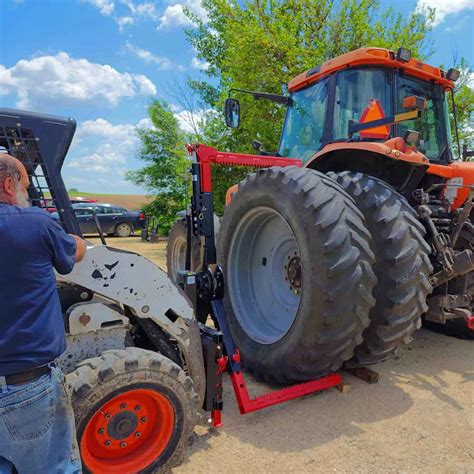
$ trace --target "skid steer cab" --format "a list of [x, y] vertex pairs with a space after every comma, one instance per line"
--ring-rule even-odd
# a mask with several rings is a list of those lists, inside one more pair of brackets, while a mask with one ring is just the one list
[[[177, 274], [178, 285], [159, 267], [140, 255], [103, 245], [89, 245], [86, 255], [70, 274], [56, 277], [67, 337], [67, 350], [57, 362], [66, 373], [75, 413], [77, 431], [84, 471], [95, 473], [141, 473], [166, 471], [179, 463], [197, 421], [209, 420], [217, 427], [222, 425], [222, 374], [229, 372], [241, 413], [247, 413], [328, 388], [342, 385], [341, 375], [328, 371], [324, 377], [252, 399], [248, 393], [243, 376], [239, 349], [235, 346], [228, 324], [222, 299], [225, 292], [224, 275], [216, 263], [210, 164], [204, 148], [190, 146], [189, 151], [193, 158], [193, 205], [188, 219], [194, 235], [205, 243], [199, 273], [181, 272]], [[23, 163], [31, 181], [29, 192], [31, 205], [47, 208], [47, 201], [53, 200], [63, 226], [68, 233], [81, 234], [61, 176], [61, 169], [76, 128], [75, 120], [9, 109], [0, 109], [0, 147]], [[296, 161], [285, 159], [270, 161], [258, 156], [248, 157], [246, 161], [228, 154], [221, 161], [227, 165], [246, 164], [254, 166], [293, 165]], [[212, 327], [204, 326], [209, 315], [214, 322]]]

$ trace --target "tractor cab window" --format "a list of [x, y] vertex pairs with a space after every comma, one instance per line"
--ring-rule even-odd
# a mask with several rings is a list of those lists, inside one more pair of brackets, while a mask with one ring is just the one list
[[288, 109], [285, 123], [280, 144], [279, 154], [284, 157], [299, 158], [304, 162], [310, 159], [322, 146], [326, 110], [327, 96], [327, 80], [322, 81], [300, 91], [295, 92], [291, 97], [292, 102]]
[[420, 119], [406, 121], [398, 123], [397, 136], [403, 136], [407, 130], [414, 130], [421, 133], [419, 144], [417, 150], [426, 155], [429, 160], [439, 160], [441, 156], [446, 150], [445, 142], [443, 139], [443, 117], [445, 116], [444, 101], [440, 87], [427, 81], [421, 81], [408, 77], [400, 76], [400, 82], [398, 103], [400, 112], [403, 112], [402, 103], [404, 98], [410, 96], [418, 96], [426, 99], [426, 109], [422, 111]]
[[[359, 123], [372, 121], [384, 118], [392, 114], [391, 105], [391, 90], [388, 72], [381, 69], [365, 69], [349, 69], [337, 73], [334, 118], [333, 140], [343, 140], [348, 138], [348, 131], [350, 120]], [[376, 139], [387, 140], [391, 134], [389, 126], [383, 126], [361, 132], [353, 135], [354, 139]]]

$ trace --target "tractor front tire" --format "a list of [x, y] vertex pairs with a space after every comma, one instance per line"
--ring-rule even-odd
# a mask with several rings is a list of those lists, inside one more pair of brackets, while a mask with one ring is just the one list
[[199, 399], [195, 391], [193, 382], [178, 365], [158, 353], [136, 348], [128, 348], [124, 350], [107, 350], [99, 357], [88, 359], [80, 363], [74, 372], [67, 376], [68, 388], [71, 392], [76, 421], [76, 425], [84, 472], [94, 473], [101, 472], [146, 473], [163, 472], [180, 463], [183, 452], [194, 428]]
[[355, 347], [362, 342], [362, 332], [369, 323], [368, 314], [374, 303], [372, 292], [376, 280], [372, 271], [374, 258], [369, 246], [370, 236], [364, 224], [363, 217], [352, 200], [336, 182], [324, 175], [309, 169], [275, 167], [258, 171], [242, 182], [222, 218], [218, 244], [219, 261], [226, 275], [226, 293], [224, 302], [231, 332], [245, 364], [261, 379], [282, 384], [308, 380], [339, 369], [344, 361], [351, 358]]
[[418, 219], [415, 211], [404, 198], [386, 183], [376, 178], [360, 173], [345, 171], [341, 173], [329, 173], [352, 197], [365, 217], [368, 228], [372, 235], [372, 249], [375, 254], [376, 262], [374, 269], [378, 280], [374, 293], [376, 302], [370, 313], [370, 325], [364, 332], [364, 342], [356, 348], [353, 359], [346, 364], [352, 367], [362, 366], [379, 362], [388, 358], [393, 354], [405, 343], [409, 343], [415, 330], [421, 326], [421, 317], [428, 309], [426, 299], [432, 290], [429, 280], [432, 268], [429, 258], [430, 248], [424, 238], [425, 229]]
[[[168, 275], [173, 281], [177, 282], [177, 276], [179, 271], [184, 271], [186, 263], [187, 235], [187, 226], [186, 219], [180, 219], [175, 221], [170, 230], [167, 242], [167, 269]], [[192, 245], [191, 252], [191, 271], [197, 271], [201, 264], [201, 243], [199, 238], [191, 234]]]

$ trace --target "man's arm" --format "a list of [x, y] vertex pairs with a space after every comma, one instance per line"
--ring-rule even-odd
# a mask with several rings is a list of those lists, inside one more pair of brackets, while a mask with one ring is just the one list
[[87, 250], [87, 246], [85, 241], [81, 238], [76, 235], [72, 234], [67, 234], [69, 235], [73, 238], [74, 238], [76, 242], [76, 246], [75, 261], [76, 263], [81, 262]]

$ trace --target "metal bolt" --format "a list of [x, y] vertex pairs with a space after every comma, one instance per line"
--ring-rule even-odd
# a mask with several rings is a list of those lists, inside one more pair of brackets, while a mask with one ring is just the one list
[[146, 417], [142, 417], [141, 420], [142, 423], [146, 423], [147, 422], [147, 418]]
[[141, 433], [141, 432], [136, 432], [135, 435], [135, 437], [139, 438], [139, 436], [140, 438], [142, 434]]
[[103, 435], [105, 431], [104, 428], [100, 428], [98, 431], [98, 433], [102, 435], [102, 433]]
[[148, 313], [150, 309], [149, 306], [146, 305], [141, 308], [141, 309], [143, 313]]
[[110, 413], [106, 413], [105, 416], [106, 419], [110, 419], [112, 415]]
[[126, 408], [127, 405], [124, 403], [123, 402], [120, 406], [120, 407], [122, 410]]
[[127, 445], [127, 443], [125, 442], [121, 442], [120, 445], [121, 448], [125, 448]]
[[141, 406], [140, 405], [136, 405], [138, 406], [135, 406], [135, 411], [140, 411], [141, 410]]
[[110, 440], [106, 440], [104, 444], [106, 444], [104, 445], [108, 447], [111, 446], [111, 444], [112, 444]]

